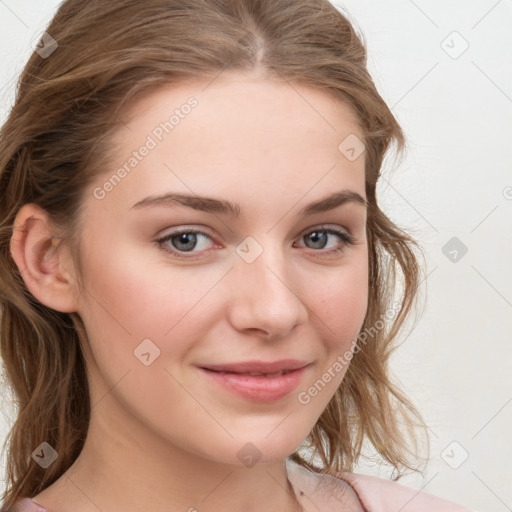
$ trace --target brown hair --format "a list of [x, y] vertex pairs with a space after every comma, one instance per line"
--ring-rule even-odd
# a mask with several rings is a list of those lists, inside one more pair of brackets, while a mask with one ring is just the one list
[[[363, 452], [363, 440], [368, 439], [382, 458], [399, 472], [404, 468], [418, 470], [411, 465], [408, 435], [416, 444], [412, 425], [425, 426], [419, 412], [389, 377], [388, 361], [396, 339], [417, 298], [420, 269], [414, 251], [418, 244], [386, 216], [377, 205], [376, 188], [385, 154], [393, 143], [401, 154], [406, 141], [399, 125], [377, 90], [366, 68], [366, 47], [346, 17], [326, 0], [146, 0], [142, 3], [134, 0], [70, 0], [64, 1], [46, 30], [59, 46], [50, 56], [34, 52], [20, 75], [15, 103], [0, 133], [0, 265], [1, 349], [6, 379], [14, 395], [18, 414], [7, 439], [9, 446], [6, 466], [8, 487], [3, 496], [7, 508], [21, 497], [32, 497], [56, 481], [78, 457], [86, 438], [90, 415], [88, 383], [81, 344], [88, 343], [80, 317], [75, 313], [63, 313], [44, 306], [30, 294], [9, 251], [16, 213], [25, 203], [35, 203], [46, 211], [79, 262], [80, 207], [93, 179], [107, 168], [111, 136], [119, 125], [121, 108], [156, 87], [199, 77], [216, 76], [225, 69], [247, 71], [262, 70], [266, 77], [319, 88], [353, 107], [364, 133], [366, 194], [369, 205], [367, 227], [369, 258], [369, 303], [362, 331], [372, 335], [358, 345], [343, 381], [305, 442], [325, 466], [320, 469], [297, 451], [290, 458], [310, 469], [334, 474], [352, 469]], [[51, 466], [44, 470], [30, 456], [44, 440], [60, 454]], [[400, 273], [402, 290], [399, 310], [387, 329], [374, 327], [389, 313]], [[406, 425], [408, 437], [400, 427]]]

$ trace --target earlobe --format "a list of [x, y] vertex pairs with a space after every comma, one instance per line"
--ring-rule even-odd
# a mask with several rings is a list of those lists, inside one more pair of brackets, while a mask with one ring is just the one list
[[47, 212], [34, 203], [24, 205], [19, 211], [16, 217], [10, 245], [11, 254], [28, 289], [39, 302], [53, 309], [63, 312], [77, 312], [76, 293], [76, 281], [73, 276], [72, 269], [72, 261], [62, 242], [51, 229], [51, 224]]

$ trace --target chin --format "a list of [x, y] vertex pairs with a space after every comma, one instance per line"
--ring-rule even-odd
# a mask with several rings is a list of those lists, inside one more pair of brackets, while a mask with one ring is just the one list
[[235, 442], [233, 450], [235, 457], [235, 464], [244, 465], [252, 459], [261, 464], [268, 463], [273, 463], [284, 460], [297, 450], [309, 433], [309, 429], [301, 429], [290, 424], [285, 427], [286, 419], [282, 425], [277, 427], [278, 423], [275, 423], [271, 429], [252, 437], [248, 436], [241, 437], [239, 441]]
[[273, 432], [266, 438], [267, 433], [256, 436], [242, 435], [236, 435], [232, 432], [236, 439], [225, 439], [224, 442], [214, 442], [215, 446], [204, 447], [207, 448], [200, 454], [205, 458], [213, 462], [241, 467], [251, 468], [257, 464], [272, 464], [284, 460], [297, 450], [304, 439], [299, 436], [292, 438], [290, 436], [290, 432], [297, 432], [292, 427], [288, 426], [288, 433], [284, 432], [278, 435]]

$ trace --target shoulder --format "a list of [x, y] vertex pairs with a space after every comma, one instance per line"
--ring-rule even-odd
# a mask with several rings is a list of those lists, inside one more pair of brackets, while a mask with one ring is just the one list
[[471, 512], [471, 511], [452, 502], [433, 495], [424, 491], [420, 491], [396, 482], [373, 476], [344, 472], [337, 475], [338, 478], [350, 484], [358, 495], [362, 503], [368, 512], [430, 512], [434, 510], [437, 512]]
[[317, 511], [341, 510], [340, 506], [345, 505], [347, 510], [371, 512], [473, 512], [468, 509], [449, 501], [426, 492], [417, 490], [390, 480], [362, 474], [344, 472], [333, 475], [312, 471], [288, 458], [286, 462], [288, 477], [294, 488], [302, 491], [316, 506]]

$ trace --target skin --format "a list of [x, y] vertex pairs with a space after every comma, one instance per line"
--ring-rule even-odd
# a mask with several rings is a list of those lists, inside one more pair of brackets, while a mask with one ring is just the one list
[[[315, 383], [351, 345], [362, 327], [368, 300], [366, 208], [352, 201], [328, 212], [299, 217], [299, 209], [334, 192], [349, 189], [365, 198], [364, 155], [351, 162], [337, 147], [351, 133], [364, 138], [349, 106], [318, 90], [233, 72], [220, 75], [215, 81], [186, 83], [160, 89], [137, 101], [125, 115], [126, 125], [115, 134], [113, 167], [97, 178], [85, 197], [80, 246], [83, 257], [84, 291], [77, 285], [77, 270], [66, 243], [48, 251], [53, 228], [44, 211], [33, 204], [23, 206], [18, 215], [11, 250], [31, 293], [44, 304], [60, 311], [77, 311], [86, 326], [88, 341], [85, 351], [92, 405], [91, 422], [84, 449], [70, 469], [57, 481], [32, 499], [55, 512], [140, 511], [287, 511], [301, 510], [289, 491], [285, 459], [302, 444], [343, 379], [347, 365], [307, 404], [299, 403], [297, 395]], [[228, 392], [205, 377], [196, 365], [254, 360], [273, 361], [289, 357], [310, 362], [298, 388], [277, 402], [259, 403]], [[193, 95], [199, 103], [148, 155], [101, 200], [93, 194], [145, 141], [154, 128]], [[221, 198], [240, 204], [240, 219], [175, 205], [132, 209], [132, 205], [146, 197], [172, 191]], [[199, 236], [191, 254], [175, 239], [159, 246], [154, 241], [180, 228], [197, 228], [212, 238]], [[324, 225], [352, 234], [358, 244], [349, 245], [335, 235], [328, 235], [325, 248], [307, 234]], [[314, 495], [297, 479], [293, 486], [306, 510], [326, 505], [329, 498]], [[145, 338], [152, 341], [161, 354], [147, 367], [133, 353]], [[235, 250], [250, 235], [264, 251], [249, 264]], [[339, 481], [337, 499], [349, 510], [363, 510], [351, 488]], [[262, 455], [258, 463], [247, 468], [236, 453], [250, 441]], [[171, 255], [164, 247], [180, 251], [191, 259]], [[342, 252], [326, 255], [338, 246]]]

